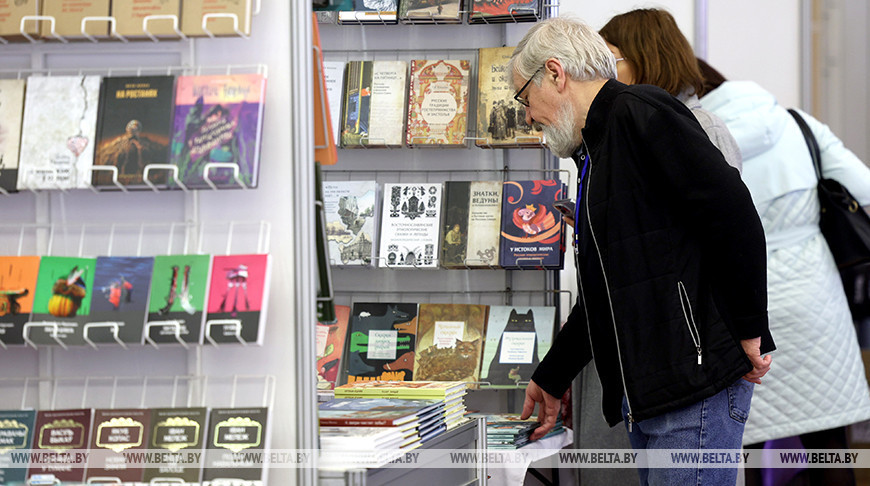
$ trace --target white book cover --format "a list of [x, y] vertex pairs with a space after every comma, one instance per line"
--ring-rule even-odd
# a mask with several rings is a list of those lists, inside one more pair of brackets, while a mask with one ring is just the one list
[[407, 78], [408, 64], [404, 61], [374, 61], [372, 71], [370, 118], [369, 145], [401, 146], [404, 138], [405, 107], [407, 100]]
[[23, 120], [18, 183], [18, 189], [61, 189], [86, 188], [90, 186], [100, 82], [100, 75], [81, 76], [30, 77], [27, 82]]
[[389, 183], [384, 185], [384, 194], [379, 259], [379, 267], [390, 268], [435, 268], [439, 267], [438, 248], [440, 228], [442, 183]]
[[466, 264], [471, 267], [490, 267], [498, 265], [500, 245], [502, 181], [472, 181], [470, 186], [468, 220], [468, 234], [466, 256]]
[[341, 114], [341, 107], [345, 62], [343, 61], [323, 61], [323, 71], [329, 109], [330, 118], [332, 123], [332, 129], [336, 145], [340, 144], [340, 137], [339, 130]]
[[13, 192], [16, 188], [18, 166], [25, 86], [25, 81], [16, 79], [0, 80], [0, 188]]
[[371, 266], [373, 262], [379, 212], [378, 207], [378, 185], [376, 181], [328, 181], [323, 183], [324, 208], [326, 215], [326, 230], [329, 250], [330, 264], [340, 266]]

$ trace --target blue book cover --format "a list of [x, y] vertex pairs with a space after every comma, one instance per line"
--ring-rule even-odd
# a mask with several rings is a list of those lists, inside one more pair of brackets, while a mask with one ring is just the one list
[[563, 223], [559, 212], [552, 206], [555, 201], [565, 197], [564, 185], [558, 180], [532, 180], [528, 181], [508, 181], [504, 183], [502, 203], [502, 221], [500, 255], [501, 266], [505, 268], [542, 269], [561, 269], [563, 261]]
[[94, 287], [96, 294], [92, 303], [90, 327], [87, 336], [93, 343], [116, 343], [114, 333], [121, 342], [137, 344], [143, 342], [143, 331], [147, 313], [154, 262], [154, 257], [108, 257], [102, 256], [97, 258], [94, 276]]
[[36, 412], [32, 410], [0, 410], [0, 453], [0, 484], [11, 486], [24, 486], [28, 470], [27, 465], [13, 464], [9, 451], [30, 449], [32, 440]]

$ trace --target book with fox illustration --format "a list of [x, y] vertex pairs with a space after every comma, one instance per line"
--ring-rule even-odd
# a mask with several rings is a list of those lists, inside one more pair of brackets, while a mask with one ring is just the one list
[[355, 303], [348, 328], [347, 347], [345, 362], [347, 383], [378, 380], [410, 381], [415, 378], [413, 371], [415, 346], [417, 334], [417, 303]]

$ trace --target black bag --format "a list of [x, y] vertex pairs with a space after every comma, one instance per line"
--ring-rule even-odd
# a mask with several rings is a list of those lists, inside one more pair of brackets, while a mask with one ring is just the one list
[[818, 180], [817, 191], [821, 208], [820, 227], [837, 264], [854, 320], [870, 317], [870, 217], [845, 187], [835, 180], [822, 177], [820, 149], [814, 135], [801, 116], [794, 109], [788, 109], [790, 113], [800, 127], [810, 151]]

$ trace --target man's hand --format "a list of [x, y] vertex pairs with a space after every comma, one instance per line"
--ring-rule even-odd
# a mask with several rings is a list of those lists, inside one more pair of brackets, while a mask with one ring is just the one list
[[[761, 337], [743, 340], [741, 342], [743, 349], [753, 366], [753, 370], [742, 377], [751, 383], [761, 384], [761, 379], [769, 370], [771, 365], [772, 359], [770, 355], [762, 357], [760, 353]], [[528, 390], [527, 392], [527, 402], [528, 400]]]
[[520, 418], [524, 420], [530, 417], [534, 410], [536, 403], [540, 403], [538, 417], [538, 421], [542, 424], [534, 430], [530, 437], [532, 441], [539, 439], [548, 433], [554, 427], [561, 407], [561, 403], [560, 399], [548, 394], [539, 387], [534, 381], [530, 381], [526, 389], [524, 404], [522, 413]]

